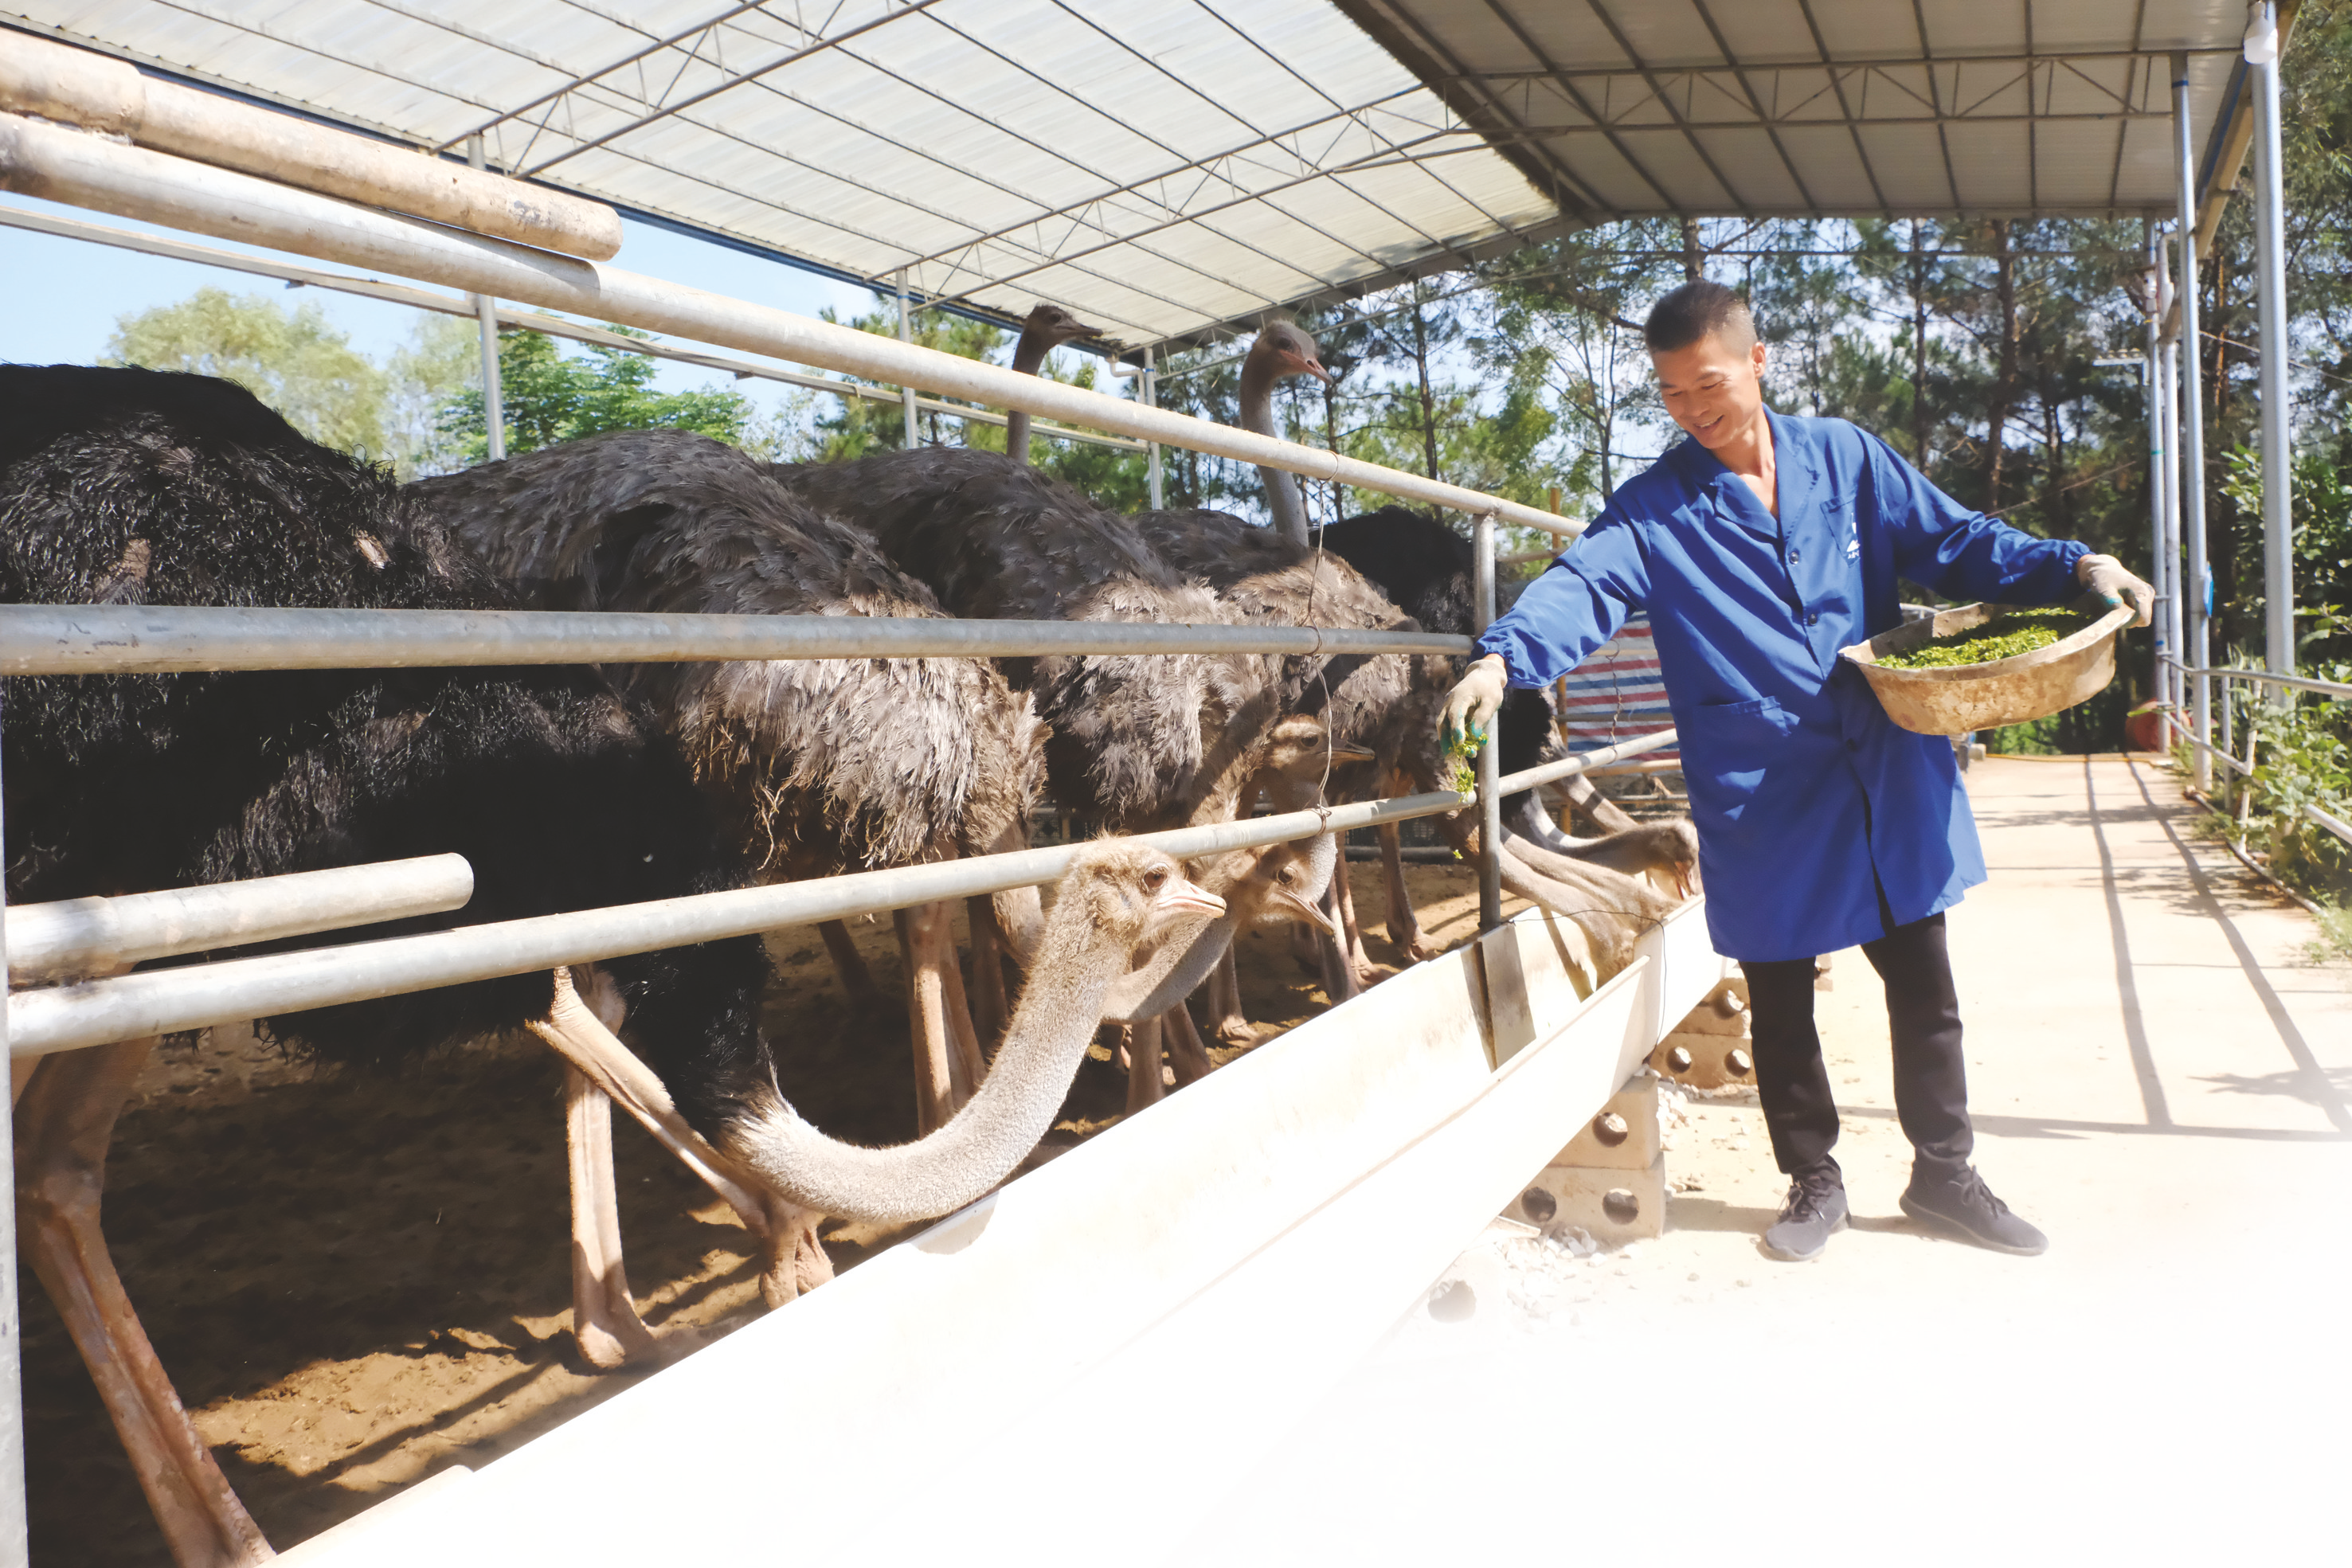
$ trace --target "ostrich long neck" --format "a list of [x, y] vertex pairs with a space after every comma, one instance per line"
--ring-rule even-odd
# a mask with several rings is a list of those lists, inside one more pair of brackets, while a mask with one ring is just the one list
[[[1025, 327], [1016, 345], [1011, 367], [1015, 373], [1036, 376], [1052, 347], [1044, 333]], [[1025, 465], [1029, 463], [1031, 437], [1031, 416], [1025, 410], [1008, 411], [1006, 432], [1007, 454], [1016, 463]]]
[[1004, 1042], [977, 1093], [944, 1128], [915, 1143], [881, 1150], [845, 1144], [825, 1136], [782, 1102], [729, 1129], [727, 1149], [792, 1202], [825, 1214], [878, 1223], [901, 1223], [950, 1213], [984, 1195], [1014, 1168], [1050, 1128], [1098, 1023], [1104, 996], [1128, 967], [1130, 949], [1091, 930], [1083, 900], [1072, 895], [1048, 921]]
[[[1244, 428], [1259, 434], [1281, 439], [1273, 413], [1273, 391], [1276, 380], [1275, 358], [1253, 353], [1244, 362], [1240, 392], [1240, 422]], [[1261, 465], [1258, 469], [1264, 482], [1274, 527], [1286, 539], [1304, 549], [1309, 542], [1306, 516], [1295, 478], [1286, 471]]]

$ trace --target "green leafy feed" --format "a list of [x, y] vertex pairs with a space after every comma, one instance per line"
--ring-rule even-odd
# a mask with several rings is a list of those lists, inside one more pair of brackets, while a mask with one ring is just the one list
[[1477, 788], [1476, 773], [1472, 759], [1480, 748], [1475, 740], [1468, 737], [1459, 737], [1446, 749], [1445, 760], [1451, 764], [1449, 787], [1460, 794], [1475, 794]]
[[2066, 610], [2046, 610], [2009, 614], [1946, 637], [1938, 637], [1908, 652], [1882, 655], [1875, 661], [1879, 667], [1907, 670], [1973, 665], [2022, 654], [2053, 645], [2095, 623], [2092, 619]]

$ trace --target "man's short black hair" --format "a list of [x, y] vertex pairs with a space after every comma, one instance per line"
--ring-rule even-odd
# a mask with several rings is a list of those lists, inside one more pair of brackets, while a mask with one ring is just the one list
[[1703, 278], [1688, 282], [1666, 294], [1654, 304], [1643, 326], [1644, 343], [1651, 353], [1675, 351], [1690, 346], [1711, 335], [1721, 337], [1727, 347], [1741, 350], [1753, 345], [1757, 339], [1750, 310], [1738, 294], [1721, 284]]

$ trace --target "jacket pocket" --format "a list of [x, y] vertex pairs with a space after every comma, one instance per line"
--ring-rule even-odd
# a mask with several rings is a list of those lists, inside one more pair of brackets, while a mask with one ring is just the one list
[[1680, 739], [1693, 814], [1727, 825], [1739, 822], [1774, 761], [1786, 754], [1788, 737], [1796, 730], [1798, 718], [1769, 695], [1735, 703], [1699, 704], [1688, 712]]

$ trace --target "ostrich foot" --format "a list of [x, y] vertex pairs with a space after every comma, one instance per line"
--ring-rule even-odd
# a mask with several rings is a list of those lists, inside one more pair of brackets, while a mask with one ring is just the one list
[[50, 1056], [40, 1062], [17, 1102], [16, 1150], [20, 1245], [82, 1355], [176, 1563], [186, 1568], [229, 1568], [265, 1562], [276, 1555], [228, 1484], [190, 1420], [126, 1296], [99, 1224], [105, 1157], [121, 1107], [154, 1042], [151, 1038]]
[[1211, 976], [1208, 993], [1211, 1016], [1216, 1019], [1211, 1032], [1223, 1043], [1233, 1046], [1247, 1046], [1255, 1043], [1255, 1030], [1246, 1019], [1241, 1003], [1234, 949], [1229, 945]]
[[1401, 834], [1396, 824], [1381, 824], [1377, 830], [1382, 860], [1387, 903], [1386, 924], [1391, 940], [1410, 962], [1423, 962], [1436, 956], [1436, 951], [1427, 946], [1404, 877]]
[[1336, 900], [1339, 922], [1345, 937], [1346, 959], [1358, 988], [1370, 987], [1379, 979], [1379, 973], [1364, 950], [1352, 897], [1352, 882], [1348, 873], [1346, 862], [1342, 859], [1335, 868], [1330, 887]]
[[768, 1213], [769, 1229], [764, 1239], [761, 1292], [764, 1304], [772, 1311], [834, 1279], [833, 1266], [817, 1233], [824, 1216], [778, 1199], [771, 1203]]

